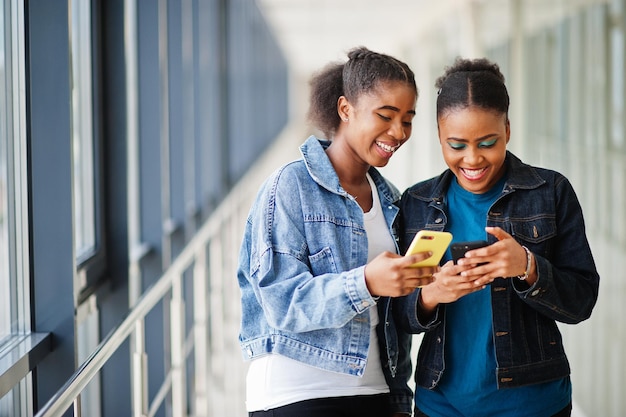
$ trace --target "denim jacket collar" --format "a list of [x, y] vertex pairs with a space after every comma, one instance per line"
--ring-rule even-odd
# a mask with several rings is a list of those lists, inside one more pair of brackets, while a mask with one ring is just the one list
[[507, 150], [507, 155], [505, 160], [505, 164], [508, 174], [508, 178], [504, 188], [521, 189], [536, 189], [547, 182], [538, 173], [536, 169], [529, 165], [525, 164], [518, 158]]
[[[312, 179], [320, 185], [331, 192], [341, 195], [347, 195], [347, 193], [340, 184], [339, 179], [332, 164], [325, 151], [331, 145], [331, 141], [317, 138], [311, 135], [300, 147], [300, 151], [307, 169]], [[390, 187], [388, 182], [386, 181], [375, 167], [370, 167], [368, 172], [373, 180], [379, 191], [380, 196], [385, 199], [387, 203], [396, 203], [400, 197], [400, 193], [397, 189]], [[385, 200], [380, 202], [385, 205]]]
[[[525, 164], [511, 152], [507, 151], [505, 161], [505, 165], [508, 176], [504, 189], [508, 192], [518, 189], [534, 189], [539, 187], [546, 183], [545, 181], [532, 166]], [[445, 196], [454, 175], [450, 169], [446, 169], [439, 177], [434, 186], [430, 183], [426, 182], [419, 186], [415, 186], [408, 191], [412, 196], [420, 200], [424, 201], [443, 202]]]

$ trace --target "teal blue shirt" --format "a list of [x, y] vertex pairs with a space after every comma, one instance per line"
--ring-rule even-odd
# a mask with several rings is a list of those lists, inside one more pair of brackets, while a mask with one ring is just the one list
[[[446, 306], [445, 368], [442, 378], [435, 390], [419, 388], [416, 393], [416, 403], [419, 409], [431, 417], [480, 416], [494, 416], [537, 417], [551, 415], [563, 409], [571, 400], [571, 385], [568, 378], [547, 383], [501, 390], [497, 390], [495, 349], [493, 340], [491, 292], [489, 286], [485, 289], [465, 296]], [[506, 179], [502, 179], [485, 194], [476, 194], [466, 191], [453, 179], [446, 196], [448, 211], [448, 222], [447, 229], [454, 235], [453, 241], [487, 240], [485, 229], [488, 210], [501, 193]], [[451, 258], [448, 252], [446, 260]]]

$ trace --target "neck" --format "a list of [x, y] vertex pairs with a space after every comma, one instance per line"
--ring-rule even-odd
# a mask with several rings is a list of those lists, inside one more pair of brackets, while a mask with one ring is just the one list
[[366, 175], [371, 165], [365, 163], [361, 160], [352, 152], [347, 151], [341, 146], [340, 142], [335, 143], [334, 141], [326, 150], [326, 152], [332, 165], [336, 172], [342, 186], [362, 186], [365, 182], [367, 185]]

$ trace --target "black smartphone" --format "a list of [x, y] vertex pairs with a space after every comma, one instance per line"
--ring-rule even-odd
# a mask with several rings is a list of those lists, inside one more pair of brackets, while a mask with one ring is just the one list
[[474, 241], [458, 242], [450, 244], [451, 255], [455, 265], [459, 259], [463, 257], [467, 251], [487, 246], [489, 242], [482, 240], [478, 240]]

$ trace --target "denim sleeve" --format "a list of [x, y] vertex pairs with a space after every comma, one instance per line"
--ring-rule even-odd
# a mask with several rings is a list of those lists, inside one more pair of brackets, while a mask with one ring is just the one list
[[427, 322], [420, 320], [418, 316], [419, 300], [419, 295], [422, 289], [418, 289], [407, 296], [395, 298], [393, 300], [393, 305], [394, 319], [399, 327], [405, 332], [412, 334], [417, 334], [429, 331], [437, 326], [441, 323], [440, 316], [440, 307], [438, 307], [432, 317]]
[[302, 210], [299, 204], [301, 196], [289, 189], [282, 189], [275, 180], [267, 183], [255, 205], [259, 208], [252, 212], [249, 223], [250, 229], [247, 237], [250, 257], [245, 274], [264, 313], [270, 326], [280, 330], [292, 332], [306, 332], [315, 330], [342, 327], [357, 315], [377, 304], [365, 286], [364, 265], [343, 272], [335, 267], [338, 254], [328, 250], [315, 254], [316, 265], [328, 265], [329, 273], [313, 273], [311, 265], [312, 257], [308, 252], [308, 241], [304, 230]]
[[556, 217], [558, 234], [548, 242], [524, 242], [533, 253], [537, 267], [538, 279], [530, 288], [521, 281], [513, 280], [514, 287], [519, 296], [529, 305], [544, 315], [560, 322], [574, 324], [587, 319], [590, 315], [597, 300], [599, 287], [599, 277], [585, 232], [585, 227], [582, 210], [574, 191], [569, 182], [561, 175], [556, 183]]

